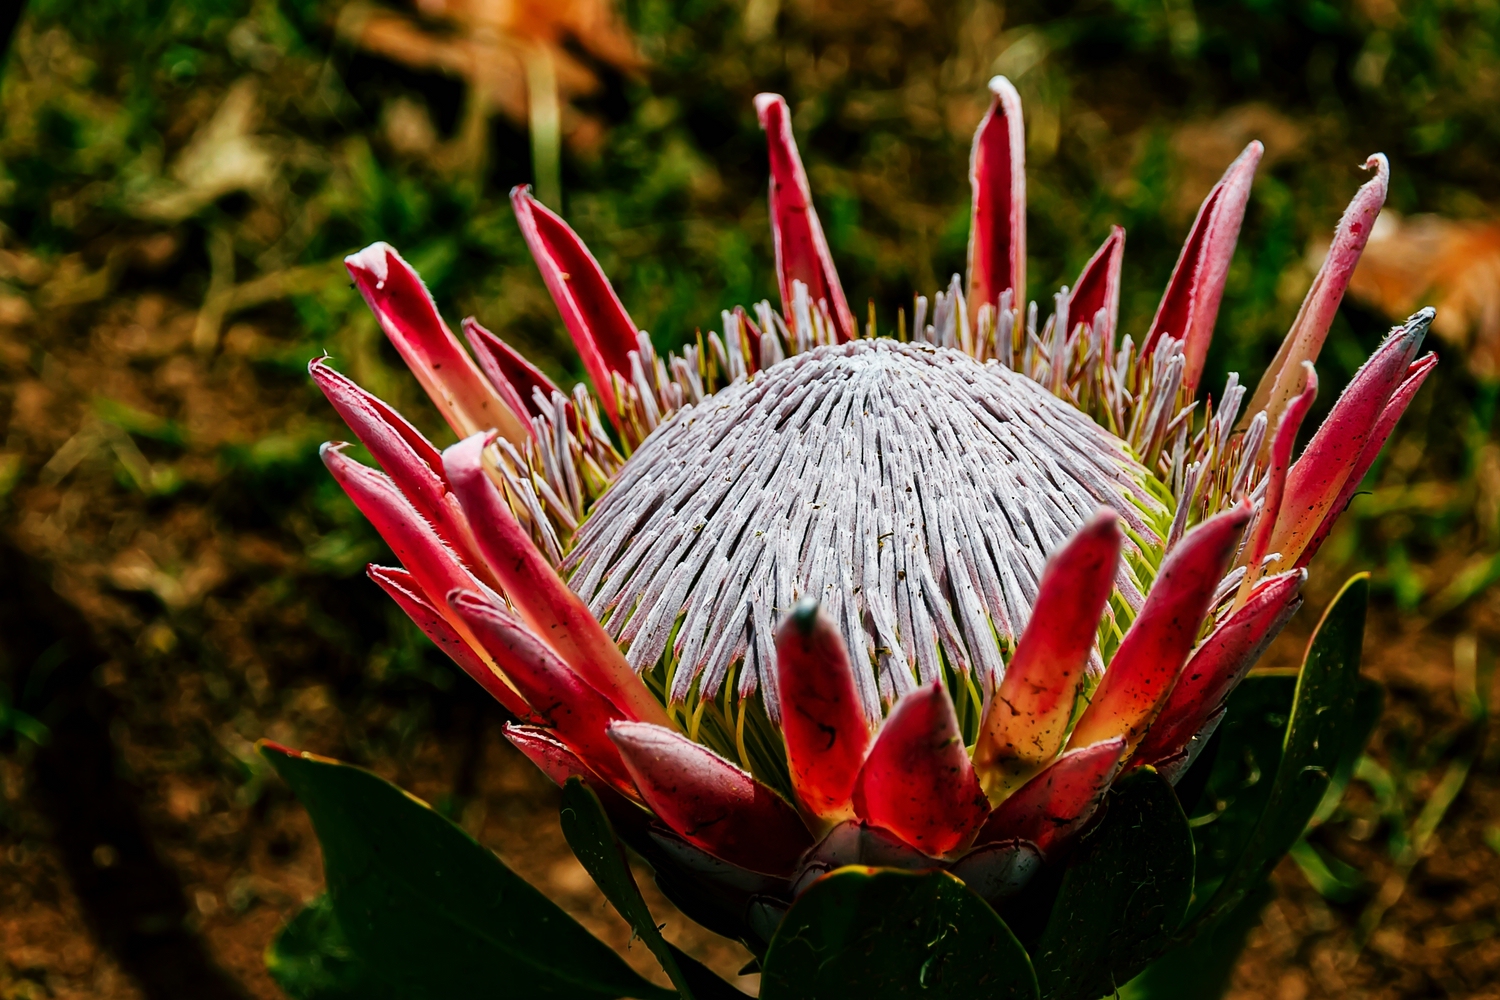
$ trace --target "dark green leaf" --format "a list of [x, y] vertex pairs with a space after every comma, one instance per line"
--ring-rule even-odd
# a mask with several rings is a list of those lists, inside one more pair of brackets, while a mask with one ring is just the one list
[[[654, 857], [642, 851], [654, 871], [654, 880], [662, 894], [687, 917], [706, 929], [729, 939], [742, 941], [753, 954], [761, 957], [764, 953], [766, 942], [760, 940], [743, 918], [742, 908], [729, 905], [721, 895], [688, 873], [678, 870], [658, 855]], [[649, 844], [631, 844], [638, 850], [650, 850]]]
[[991, 907], [948, 873], [850, 867], [835, 871], [811, 885], [793, 905], [773, 937], [764, 964], [761, 993], [762, 1000], [881, 1000], [905, 997], [960, 1000], [983, 997], [987, 1000], [1037, 1000], [1036, 979], [1025, 951]]
[[1368, 573], [1350, 578], [1323, 616], [1298, 678], [1295, 699], [1276, 776], [1263, 813], [1242, 854], [1198, 920], [1215, 920], [1237, 906], [1301, 837], [1353, 742], [1363, 738], [1358, 702], [1358, 673], [1368, 595]]
[[[694, 1000], [694, 989], [680, 966], [675, 953], [663, 937], [638, 888], [623, 849], [596, 793], [575, 776], [568, 780], [563, 790], [560, 818], [564, 836], [580, 862], [615, 908], [652, 952], [685, 1000]], [[717, 979], [711, 971], [699, 966], [703, 974]]]
[[265, 960], [268, 971], [279, 987], [293, 1000], [394, 1000], [399, 996], [370, 974], [354, 954], [338, 925], [331, 900], [325, 893], [309, 903], [282, 929], [266, 952]]
[[1033, 957], [1042, 994], [1050, 1000], [1092, 1000], [1113, 993], [1159, 955], [1181, 923], [1191, 897], [1194, 865], [1192, 834], [1170, 785], [1153, 768], [1142, 768], [1118, 782], [1107, 798], [1107, 813], [1097, 829], [1080, 846], [1066, 869], [1054, 909]]
[[1196, 814], [1191, 817], [1195, 846], [1195, 906], [1203, 906], [1241, 856], [1263, 814], [1276, 775], [1296, 687], [1296, 675], [1289, 673], [1253, 674], [1244, 679], [1230, 697], [1226, 714], [1214, 738], [1220, 742]]
[[449, 999], [461, 996], [515, 997], [590, 1000], [628, 996], [648, 1000], [666, 1000], [676, 995], [642, 980], [623, 960], [456, 826], [419, 801], [367, 771], [329, 760], [264, 746], [261, 750], [310, 812], [323, 850], [326, 879], [338, 923], [352, 951], [380, 980], [403, 997]]
[[1262, 910], [1275, 894], [1269, 883], [1262, 883], [1257, 890], [1249, 894], [1236, 910], [1190, 943], [1169, 952], [1155, 961], [1120, 990], [1120, 1000], [1215, 1000], [1225, 995], [1232, 973], [1250, 932], [1258, 925]]

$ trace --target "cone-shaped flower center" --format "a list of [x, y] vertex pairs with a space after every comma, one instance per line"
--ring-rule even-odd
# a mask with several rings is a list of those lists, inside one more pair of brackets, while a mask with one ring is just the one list
[[[760, 688], [771, 719], [780, 715], [772, 667], [775, 626], [801, 597], [818, 597], [838, 624], [856, 661], [862, 702], [869, 719], [916, 685], [940, 679], [971, 692], [977, 709], [1030, 615], [1046, 557], [1103, 506], [1114, 508], [1147, 546], [1158, 547], [1167, 512], [1148, 474], [1119, 439], [1030, 379], [996, 364], [982, 364], [960, 351], [882, 339], [855, 341], [799, 354], [679, 412], [637, 449], [581, 530], [570, 553], [571, 582], [642, 671], [665, 659], [665, 690], [673, 702], [717, 694], [738, 668], [737, 693], [743, 699]], [[1137, 606], [1145, 584], [1127, 567], [1118, 584], [1127, 609]]]

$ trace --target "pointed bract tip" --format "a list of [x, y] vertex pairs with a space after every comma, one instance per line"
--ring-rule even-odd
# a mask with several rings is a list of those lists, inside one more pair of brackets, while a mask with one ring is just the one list
[[554, 737], [549, 730], [536, 726], [507, 723], [501, 728], [506, 738], [556, 784], [560, 787], [573, 777], [581, 778], [587, 782], [594, 777], [594, 772], [564, 743]]
[[393, 246], [383, 241], [377, 241], [357, 252], [346, 257], [344, 263], [351, 272], [359, 271], [370, 274], [377, 282], [386, 280], [388, 273], [388, 261], [391, 256], [401, 261], [400, 255]]
[[988, 88], [992, 94], [1003, 99], [1008, 98], [1016, 102], [1020, 100], [1018, 92], [1010, 80], [1005, 75], [995, 75], [988, 81]]
[[[1360, 168], [1366, 171], [1373, 171], [1374, 175], [1364, 182], [1354, 196], [1341, 219], [1340, 228], [1344, 227], [1353, 216], [1363, 212], [1378, 213], [1384, 202], [1389, 188], [1390, 172], [1389, 161], [1383, 153], [1377, 153], [1370, 155]], [[1359, 241], [1359, 248], [1362, 249], [1368, 234], [1367, 229]]]
[[510, 190], [509, 195], [513, 210], [516, 215], [524, 218], [533, 214], [536, 209], [547, 209], [534, 195], [531, 184], [521, 184], [515, 186]]
[[339, 441], [325, 441], [319, 447], [319, 458], [326, 464], [348, 458], [344, 454], [345, 450], [351, 446], [349, 442]]
[[759, 123], [763, 130], [769, 127], [767, 119], [771, 109], [778, 104], [782, 107], [786, 108], [786, 101], [782, 95], [770, 92], [763, 92], [755, 96], [754, 103]]
[[1264, 155], [1264, 146], [1260, 140], [1251, 140], [1226, 171], [1226, 175], [1230, 176], [1241, 175], [1247, 170], [1253, 173]]
[[804, 635], [809, 634], [813, 631], [817, 623], [821, 605], [816, 598], [808, 597], [802, 599], [797, 602], [788, 618], [789, 623], [793, 625]]
[[1408, 318], [1400, 329], [1402, 334], [1424, 338], [1435, 319], [1436, 309], [1431, 306], [1424, 306]]
[[1107, 507], [1100, 507], [1090, 518], [1080, 530], [1080, 532], [1099, 533], [1106, 535], [1113, 533], [1121, 533], [1121, 520], [1117, 512]]

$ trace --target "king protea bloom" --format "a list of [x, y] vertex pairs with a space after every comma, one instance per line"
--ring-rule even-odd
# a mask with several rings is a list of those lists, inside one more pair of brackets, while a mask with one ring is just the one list
[[565, 393], [495, 334], [466, 318], [460, 344], [412, 268], [385, 243], [347, 258], [349, 272], [385, 331], [461, 441], [441, 452], [395, 411], [317, 359], [310, 373], [384, 473], [326, 444], [326, 465], [403, 563], [368, 572], [436, 643], [515, 716], [507, 737], [557, 782], [577, 775], [599, 791], [624, 837], [654, 864], [663, 888], [691, 916], [728, 935], [767, 939], [795, 895], [822, 873], [847, 863], [948, 870], [994, 902], [1070, 849], [1119, 775], [1149, 765], [1176, 781], [1215, 728], [1230, 692], [1296, 608], [1307, 565], [1437, 359], [1416, 355], [1433, 313], [1422, 311], [1385, 338], [1296, 458], [1293, 445], [1318, 387], [1313, 365], [1388, 188], [1387, 159], [1375, 155], [1289, 334], [1252, 393], [1232, 373], [1218, 398], [1199, 399], [1199, 381], [1262, 145], [1252, 141], [1206, 197], [1144, 339], [1116, 335], [1124, 231], [1116, 227], [1044, 320], [1027, 296], [1023, 120], [1016, 90], [1000, 77], [972, 145], [969, 274], [899, 313], [892, 331], [851, 313], [818, 218], [782, 97], [755, 100], [768, 143], [779, 300], [724, 311], [718, 328], [663, 359], [633, 321], [590, 252], [563, 220], [519, 187], [511, 195], [516, 217], [593, 385]]

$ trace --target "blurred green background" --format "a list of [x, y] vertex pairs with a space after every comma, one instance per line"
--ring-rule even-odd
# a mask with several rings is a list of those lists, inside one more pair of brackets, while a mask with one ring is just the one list
[[[1391, 157], [1390, 208], [1466, 235], [1402, 287], [1460, 303], [1437, 370], [1316, 568], [1309, 605], [1320, 606], [1349, 570], [1372, 569], [1378, 598], [1366, 651], [1392, 702], [1350, 802], [1298, 850], [1235, 983], [1248, 996], [1500, 996], [1500, 797], [1489, 735], [1493, 644], [1500, 636], [1500, 466], [1490, 352], [1500, 334], [1500, 4], [1486, 0], [1094, 0], [1073, 4], [900, 0], [654, 0], [370, 5], [321, 0], [31, 0], [11, 42], [0, 87], [0, 387], [6, 429], [0, 463], [6, 575], [17, 582], [0, 647], [0, 995], [173, 995], [152, 958], [163, 947], [200, 972], [198, 995], [277, 995], [258, 959], [278, 921], [316, 888], [316, 846], [250, 748], [262, 736], [372, 765], [426, 794], [477, 833], [541, 822], [551, 792], [498, 779], [497, 716], [362, 576], [384, 547], [322, 471], [315, 446], [341, 431], [304, 372], [321, 351], [444, 443], [449, 440], [341, 272], [341, 256], [381, 238], [418, 267], [450, 321], [472, 313], [567, 384], [583, 376], [512, 220], [505, 192], [521, 182], [561, 191], [561, 209], [599, 257], [632, 315], [664, 350], [718, 324], [719, 309], [776, 295], [754, 93], [785, 93], [825, 227], [855, 314], [870, 300], [882, 322], [962, 269], [968, 232], [968, 147], [996, 72], [1013, 79], [1026, 105], [1032, 298], [1070, 280], [1116, 222], [1128, 229], [1122, 328], [1143, 333], [1201, 197], [1250, 138], [1266, 144], [1208, 364], [1211, 392], [1230, 370], [1253, 382], [1288, 327], [1369, 152]], [[1377, 294], [1342, 308], [1320, 363], [1324, 409], [1392, 322]], [[558, 130], [533, 142], [537, 67], [555, 72], [562, 95]], [[466, 47], [487, 17], [504, 27], [490, 63]], [[142, 903], [129, 873], [168, 889]], [[76, 779], [78, 754], [95, 755], [93, 784]], [[29, 602], [44, 589], [60, 602], [33, 616]]]

